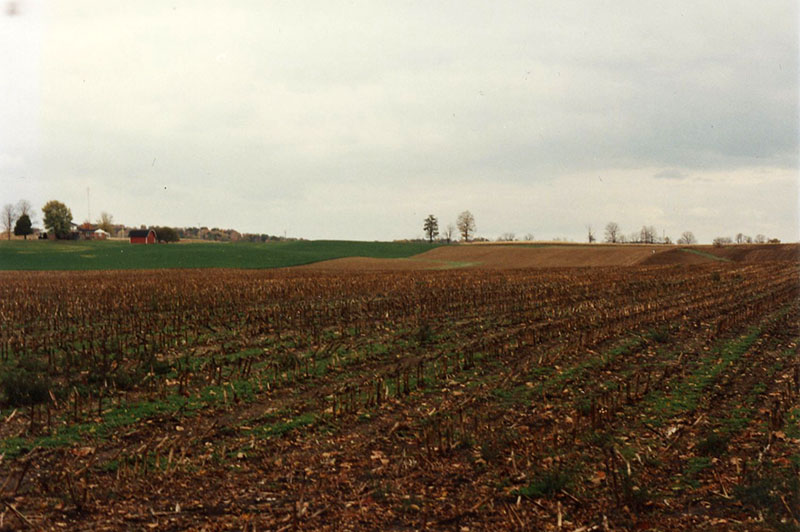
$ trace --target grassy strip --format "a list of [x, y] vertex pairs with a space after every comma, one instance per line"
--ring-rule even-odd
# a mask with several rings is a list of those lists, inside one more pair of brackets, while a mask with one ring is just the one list
[[395, 258], [406, 258], [435, 248], [438, 244], [394, 242], [316, 241], [304, 241], [260, 243], [239, 242], [233, 243], [194, 243], [163, 245], [132, 245], [125, 241], [12, 241], [0, 243], [0, 270], [99, 270], [185, 268], [231, 268], [254, 269], [287, 267], [346, 257]]
[[745, 336], [734, 339], [717, 348], [713, 349], [699, 360], [700, 364], [686, 379], [680, 382], [670, 391], [659, 391], [650, 395], [643, 409], [648, 416], [648, 423], [659, 428], [665, 421], [681, 413], [695, 410], [706, 389], [711, 386], [720, 373], [739, 359], [754, 344], [761, 334], [761, 328], [751, 328]]
[[716, 261], [725, 262], [733, 262], [729, 259], [724, 257], [720, 257], [707, 252], [695, 249], [687, 248], [680, 248], [680, 250], [684, 252], [691, 253]]
[[202, 410], [223, 404], [235, 397], [244, 403], [253, 402], [258, 388], [253, 381], [241, 380], [218, 385], [206, 386], [194, 396], [187, 397], [177, 394], [172, 394], [163, 399], [138, 402], [105, 410], [101, 421], [70, 424], [47, 435], [35, 437], [18, 437], [8, 438], [0, 442], [0, 454], [6, 458], [14, 458], [36, 447], [49, 448], [68, 446], [89, 437], [105, 441], [118, 429], [161, 416], [193, 416]]

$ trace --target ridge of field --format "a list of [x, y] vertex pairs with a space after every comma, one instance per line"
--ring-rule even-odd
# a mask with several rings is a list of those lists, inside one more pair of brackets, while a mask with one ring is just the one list
[[626, 245], [584, 244], [504, 244], [479, 244], [442, 246], [412, 257], [397, 260], [351, 257], [305, 265], [303, 269], [328, 270], [409, 270], [475, 267], [496, 269], [521, 268], [614, 266], [684, 264], [695, 264], [715, 262], [762, 262], [780, 260], [800, 260], [800, 245], [792, 244], [741, 245], [725, 247], [703, 246]]
[[0, 270], [102, 270], [182, 268], [229, 268], [256, 269], [288, 267], [351, 256], [368, 257], [379, 259], [398, 259], [412, 256], [431, 249], [432, 245], [423, 243], [343, 241], [300, 241], [257, 243], [244, 242], [228, 243], [196, 242], [165, 245], [132, 245], [126, 241], [15, 241], [0, 242]]

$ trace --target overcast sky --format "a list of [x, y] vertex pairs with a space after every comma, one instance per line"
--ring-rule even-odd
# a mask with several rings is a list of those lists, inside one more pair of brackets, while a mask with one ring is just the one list
[[77, 222], [109, 211], [116, 222], [135, 225], [209, 226], [310, 238], [381, 240], [421, 237], [424, 218], [432, 212], [444, 227], [468, 208], [475, 216], [479, 235], [494, 239], [503, 232], [585, 241], [587, 224], [600, 234], [608, 221], [616, 221], [626, 235], [650, 224], [675, 239], [689, 229], [704, 243], [719, 235], [762, 234], [791, 242], [800, 239], [798, 176], [798, 10], [796, 1], [738, 1], [491, 2], [479, 1], [255, 1], [222, 2], [143, 0], [137, 2], [0, 0], [0, 204], [29, 199], [37, 210], [52, 198], [68, 204]]

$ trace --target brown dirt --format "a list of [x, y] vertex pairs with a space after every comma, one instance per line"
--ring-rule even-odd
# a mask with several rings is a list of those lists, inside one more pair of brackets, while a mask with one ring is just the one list
[[620, 266], [636, 264], [653, 253], [653, 248], [640, 246], [623, 247], [615, 246], [566, 246], [560, 245], [536, 247], [516, 246], [498, 246], [482, 245], [480, 246], [456, 246], [440, 247], [419, 256], [420, 258], [444, 260], [461, 263], [466, 262], [488, 268], [516, 268], [590, 266]]
[[714, 255], [737, 262], [758, 262], [782, 260], [795, 261], [800, 260], [800, 245], [796, 244], [755, 244], [751, 245], [741, 245], [717, 247], [709, 246], [704, 246], [702, 250]]
[[370, 271], [387, 270], [398, 271], [479, 267], [493, 269], [648, 265], [685, 264], [697, 264], [713, 262], [718, 260], [738, 262], [760, 262], [780, 260], [800, 260], [800, 244], [731, 246], [719, 248], [711, 246], [691, 246], [692, 252], [683, 247], [655, 245], [570, 245], [558, 244], [535, 246], [504, 244], [445, 245], [411, 258], [401, 259], [380, 259], [353, 257], [320, 262], [300, 267], [302, 269], [344, 271]]
[[651, 255], [639, 263], [643, 265], [660, 265], [683, 264], [699, 264], [713, 262], [716, 260], [698, 253], [689, 252], [681, 248], [672, 248]]
[[350, 257], [325, 261], [295, 267], [291, 269], [312, 270], [355, 271], [382, 271], [386, 270], [395, 271], [426, 270], [450, 267], [448, 263], [439, 261], [425, 260], [419, 254], [418, 258], [392, 259], [382, 259], [363, 257]]

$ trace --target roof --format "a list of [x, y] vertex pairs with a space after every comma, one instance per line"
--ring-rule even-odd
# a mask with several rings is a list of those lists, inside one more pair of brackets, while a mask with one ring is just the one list
[[155, 235], [155, 231], [151, 229], [147, 229], [143, 230], [131, 230], [129, 233], [129, 237], [147, 237], [148, 235], [152, 230]]

